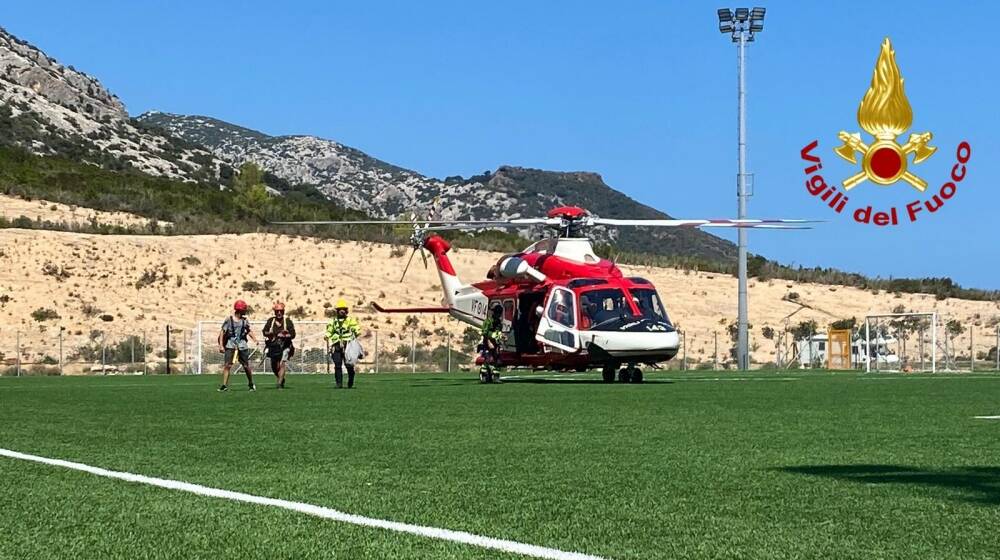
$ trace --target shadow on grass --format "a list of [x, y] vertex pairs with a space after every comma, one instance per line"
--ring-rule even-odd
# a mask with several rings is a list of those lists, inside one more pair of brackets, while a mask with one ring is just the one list
[[828, 477], [837, 479], [866, 484], [893, 484], [915, 486], [933, 490], [942, 497], [988, 505], [1000, 505], [1000, 467], [959, 467], [943, 469], [928, 469], [895, 465], [816, 465], [810, 466], [783, 467], [776, 470], [789, 473]]

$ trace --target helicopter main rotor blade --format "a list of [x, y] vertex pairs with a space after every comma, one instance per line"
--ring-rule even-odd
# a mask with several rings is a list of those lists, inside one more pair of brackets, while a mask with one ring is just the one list
[[741, 228], [770, 229], [812, 229], [806, 224], [817, 223], [813, 220], [791, 219], [659, 219], [641, 220], [594, 218], [589, 221], [589, 225], [653, 227], [718, 227]]
[[545, 224], [552, 223], [558, 224], [558, 220], [544, 219], [487, 220], [374, 220], [342, 221], [282, 221], [270, 222], [271, 225], [400, 225], [411, 226], [415, 224], [438, 225], [462, 225], [486, 227], [502, 227], [506, 225], [510, 227], [519, 227], [523, 225]]

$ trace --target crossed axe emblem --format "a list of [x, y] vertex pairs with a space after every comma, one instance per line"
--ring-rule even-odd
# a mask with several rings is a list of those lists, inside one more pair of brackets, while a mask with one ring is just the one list
[[888, 185], [902, 179], [921, 192], [926, 190], [927, 182], [907, 170], [908, 154], [915, 153], [913, 164], [919, 164], [935, 153], [938, 148], [927, 145], [932, 138], [932, 132], [916, 133], [911, 134], [906, 144], [901, 145], [892, 137], [877, 137], [876, 142], [868, 146], [862, 139], [860, 133], [848, 133], [842, 130], [837, 136], [844, 144], [834, 150], [838, 155], [853, 164], [858, 164], [857, 154], [862, 154], [862, 170], [843, 181], [843, 188], [848, 191], [866, 179], [882, 185]]

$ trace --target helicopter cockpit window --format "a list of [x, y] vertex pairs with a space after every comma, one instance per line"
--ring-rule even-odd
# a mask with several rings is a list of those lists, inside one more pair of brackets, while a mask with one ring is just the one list
[[638, 309], [645, 318], [657, 320], [669, 323], [669, 319], [666, 311], [659, 297], [655, 290], [643, 288], [642, 289], [632, 288], [630, 291]]
[[560, 289], [555, 289], [552, 294], [547, 311], [547, 317], [558, 324], [572, 328], [575, 324], [575, 318], [576, 314], [574, 301], [572, 292]]
[[632, 316], [632, 312], [625, 299], [624, 293], [620, 289], [614, 288], [613, 289], [593, 290], [585, 292], [580, 296], [581, 307], [586, 327], [591, 327], [609, 320]]

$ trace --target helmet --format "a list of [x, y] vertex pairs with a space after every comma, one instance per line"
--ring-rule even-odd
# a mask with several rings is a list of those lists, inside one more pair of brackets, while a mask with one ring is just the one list
[[243, 300], [238, 300], [234, 303], [234, 307], [233, 307], [235, 311], [247, 311], [248, 307], [247, 303]]
[[284, 311], [285, 309], [285, 305], [284, 303], [280, 301], [276, 301], [273, 306], [273, 310], [276, 311]]
[[341, 298], [337, 302], [335, 306], [335, 309], [348, 309], [348, 304], [345, 299]]

